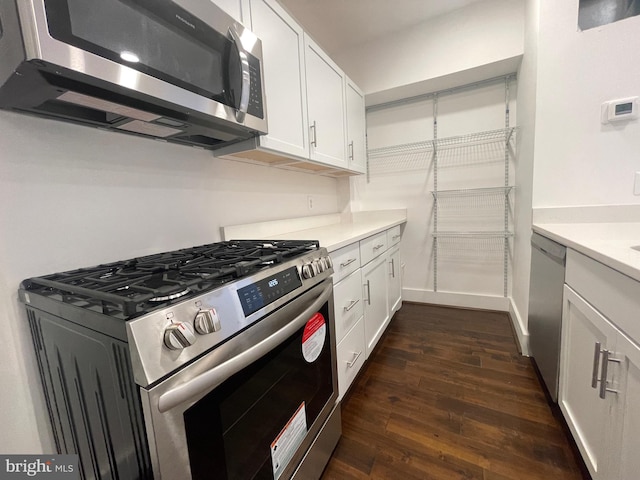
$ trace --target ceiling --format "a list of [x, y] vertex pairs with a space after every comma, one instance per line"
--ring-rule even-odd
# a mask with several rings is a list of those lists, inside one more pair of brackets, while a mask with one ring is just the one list
[[479, 0], [279, 0], [285, 7], [322, 47], [331, 57], [341, 49], [348, 48], [387, 35], [392, 34], [430, 19], [464, 7]]

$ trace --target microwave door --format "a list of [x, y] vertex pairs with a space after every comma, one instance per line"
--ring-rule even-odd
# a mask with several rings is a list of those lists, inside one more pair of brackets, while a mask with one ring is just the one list
[[[238, 76], [249, 75], [247, 56], [240, 43], [230, 36], [225, 36], [172, 1], [163, 0], [45, 0], [49, 27], [52, 37], [63, 42], [153, 77], [180, 88], [234, 109], [242, 107], [242, 81], [233, 81], [234, 89], [232, 96], [229, 77], [230, 61], [239, 72]], [[126, 86], [135, 89], [135, 83]], [[246, 104], [250, 100], [246, 92]], [[177, 97], [174, 102], [181, 104]], [[243, 57], [246, 65], [242, 66]]]
[[229, 27], [229, 34], [232, 44], [232, 48], [229, 55], [229, 64], [228, 62], [229, 74], [226, 78], [230, 79], [228, 88], [233, 106], [236, 110], [236, 120], [240, 123], [244, 122], [248, 110], [250, 95], [251, 79], [249, 65], [249, 58], [248, 54], [244, 48], [239, 34], [234, 26]]

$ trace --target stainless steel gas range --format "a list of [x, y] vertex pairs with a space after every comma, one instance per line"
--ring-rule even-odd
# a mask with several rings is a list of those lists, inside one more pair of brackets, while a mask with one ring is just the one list
[[312, 241], [240, 241], [222, 242], [24, 280], [19, 295], [26, 306], [58, 453], [78, 453], [83, 479], [308, 479], [319, 477], [340, 436], [340, 413], [336, 406], [337, 390], [331, 261], [325, 249]]

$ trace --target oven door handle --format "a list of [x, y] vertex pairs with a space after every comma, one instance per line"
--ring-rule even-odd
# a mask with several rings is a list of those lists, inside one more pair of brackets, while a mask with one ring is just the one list
[[333, 284], [328, 284], [317, 298], [299, 315], [285, 326], [241, 353], [185, 383], [169, 390], [161, 395], [158, 400], [158, 410], [163, 413], [202, 393], [212, 390], [232, 376], [273, 350], [306, 324], [310, 317], [315, 313], [325, 304], [332, 294]]

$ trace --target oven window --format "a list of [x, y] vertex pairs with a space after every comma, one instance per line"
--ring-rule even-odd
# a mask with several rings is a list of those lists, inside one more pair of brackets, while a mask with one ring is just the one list
[[[50, 33], [54, 38], [104, 57], [210, 98], [230, 103], [224, 100], [226, 67], [229, 61], [231, 41], [171, 2], [164, 0], [138, 0], [135, 4], [127, 0], [47, 0], [46, 5]], [[146, 10], [147, 3], [153, 11]]]
[[[303, 354], [303, 328], [276, 349], [258, 361], [232, 377], [185, 412], [184, 419], [193, 480], [216, 479], [240, 480], [249, 479], [274, 479], [274, 471], [271, 456], [272, 444], [303, 403], [307, 430], [309, 429], [333, 393], [331, 348], [330, 343], [330, 324], [327, 320], [323, 346], [319, 354]], [[328, 320], [328, 305], [319, 312]], [[301, 420], [299, 415], [297, 421], [299, 426]]]

